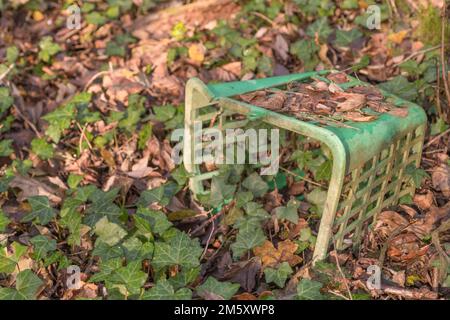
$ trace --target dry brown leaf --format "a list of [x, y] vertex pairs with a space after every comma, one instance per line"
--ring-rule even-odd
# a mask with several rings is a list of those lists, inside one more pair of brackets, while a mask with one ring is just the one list
[[408, 220], [406, 219], [398, 213], [394, 211], [382, 211], [378, 216], [377, 220], [375, 224], [374, 231], [379, 232], [382, 236], [387, 237], [391, 235], [395, 231], [399, 229], [408, 225]]
[[405, 38], [407, 36], [408, 32], [407, 30], [404, 30], [388, 35], [388, 39], [393, 42], [397, 44], [401, 44]]
[[253, 249], [255, 255], [261, 258], [263, 268], [270, 267], [274, 267], [283, 262], [288, 262], [292, 266], [296, 265], [302, 261], [301, 257], [294, 254], [298, 247], [299, 246], [290, 240], [282, 241], [278, 243], [278, 248], [275, 248], [272, 242], [266, 240], [262, 246], [257, 247]]
[[433, 202], [433, 194], [432, 192], [428, 190], [426, 194], [415, 194], [413, 200], [413, 201], [417, 206], [423, 210], [427, 210], [432, 206]]
[[346, 120], [357, 122], [369, 122], [374, 120], [378, 117], [370, 115], [365, 115], [358, 112], [348, 112], [342, 115]]
[[392, 109], [387, 113], [394, 116], [403, 118], [408, 116], [408, 109], [404, 108], [396, 108]]
[[46, 196], [49, 200], [55, 204], [59, 204], [63, 199], [58, 195], [57, 191], [52, 188], [33, 178], [25, 177], [21, 176], [17, 176], [10, 182], [9, 186], [13, 188], [18, 188], [22, 190], [17, 199], [20, 203], [21, 202], [32, 196]]
[[434, 168], [434, 170], [432, 174], [432, 182], [433, 186], [436, 190], [441, 191], [444, 195], [446, 198], [450, 197], [450, 168], [447, 164], [442, 164]]
[[188, 54], [190, 59], [195, 63], [199, 65], [204, 61], [206, 52], [206, 49], [204, 45], [200, 43], [197, 43], [190, 46], [189, 45]]
[[258, 300], [257, 297], [250, 293], [246, 292], [243, 293], [238, 295], [236, 295], [234, 296], [234, 300]]
[[336, 92], [335, 95], [338, 98], [336, 99], [340, 99], [344, 98], [346, 100], [338, 103], [337, 107], [337, 111], [342, 112], [351, 111], [349, 110], [359, 109], [364, 106], [365, 102], [366, 104], [366, 99], [365, 95], [356, 93]]

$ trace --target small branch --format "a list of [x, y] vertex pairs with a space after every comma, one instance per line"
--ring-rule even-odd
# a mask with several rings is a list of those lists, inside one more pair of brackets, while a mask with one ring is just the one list
[[386, 294], [390, 294], [402, 297], [406, 299], [412, 299], [416, 300], [423, 299], [428, 299], [433, 300], [438, 299], [438, 294], [427, 289], [423, 290], [411, 289], [411, 290], [403, 288], [391, 286], [382, 285], [381, 290]]
[[340, 266], [338, 254], [336, 250], [336, 243], [334, 239], [333, 238], [334, 250], [335, 254], [334, 257], [336, 261], [336, 265], [338, 269], [338, 270], [342, 277], [344, 282], [344, 284], [347, 290], [348, 295], [350, 300], [353, 300], [353, 297], [350, 289], [347, 282], [347, 279]]
[[262, 19], [267, 22], [273, 27], [277, 26], [276, 25], [275, 22], [270, 19], [264, 15], [259, 12], [251, 11], [253, 12], [249, 12], [252, 14]]
[[436, 136], [429, 141], [425, 144], [424, 148], [426, 148], [433, 144], [433, 143], [441, 138], [450, 132], [450, 128], [446, 130], [440, 134]]
[[4, 81], [3, 80], [14, 67], [15, 65], [14, 63], [10, 65], [7, 70], [4, 71], [0, 76], [0, 82]]
[[[445, 0], [444, 5], [442, 10], [441, 29], [441, 51], [440, 49], [441, 57], [442, 71], [443, 83], [447, 100], [447, 107], [449, 110], [450, 106], [450, 90], [449, 85], [446, 68], [445, 46], [446, 21], [446, 16], [447, 1]], [[450, 113], [447, 113], [447, 117], [449, 117]]]

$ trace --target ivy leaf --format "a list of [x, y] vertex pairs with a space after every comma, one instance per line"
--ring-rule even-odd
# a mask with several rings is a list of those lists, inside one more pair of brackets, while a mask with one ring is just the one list
[[120, 208], [116, 205], [113, 202], [118, 194], [119, 188], [115, 188], [105, 192], [99, 189], [95, 189], [89, 196], [89, 199], [92, 203], [86, 211], [86, 215], [83, 222], [92, 228], [102, 217], [107, 216], [113, 222], [120, 214]]
[[153, 131], [153, 127], [151, 123], [147, 123], [142, 126], [140, 132], [139, 130], [138, 145], [139, 150], [143, 150], [147, 144], [148, 140], [152, 137], [153, 134], [152, 129]]
[[243, 207], [243, 208], [248, 216], [258, 221], [263, 221], [269, 218], [270, 218], [270, 216], [267, 212], [267, 211], [263, 209], [263, 205], [259, 203], [253, 202], [247, 202]]
[[1, 247], [0, 254], [0, 273], [8, 273], [6, 274], [13, 273], [19, 260], [27, 251], [27, 247], [15, 242], [11, 246], [12, 252], [9, 251], [7, 247]]
[[93, 251], [92, 250], [92, 255], [95, 256], [99, 257], [102, 261], [107, 261], [111, 259], [123, 257], [123, 250], [118, 246], [110, 246], [103, 242], [97, 240], [95, 244], [95, 247]]
[[76, 108], [74, 104], [69, 103], [65, 105], [58, 108], [42, 117], [45, 120], [49, 122], [49, 126], [46, 131], [46, 133], [55, 143], [59, 142], [62, 132], [70, 127], [71, 122], [75, 116]]
[[424, 179], [429, 179], [431, 178], [429, 174], [424, 170], [421, 168], [417, 168], [412, 164], [407, 166], [405, 172], [407, 176], [409, 176], [413, 183], [416, 188], [420, 187]]
[[43, 160], [47, 160], [53, 157], [54, 153], [53, 147], [51, 144], [47, 143], [45, 139], [43, 138], [36, 138], [32, 140], [31, 145], [33, 153], [35, 153], [39, 158]]
[[127, 266], [117, 269], [113, 274], [110, 279], [111, 282], [115, 284], [124, 285], [130, 295], [139, 294], [141, 288], [144, 284], [147, 278], [147, 274], [141, 270], [141, 260], [137, 260], [128, 263]]
[[0, 300], [31, 300], [36, 299], [37, 295], [39, 289], [43, 283], [41, 279], [30, 270], [24, 270], [17, 275], [16, 282], [16, 289], [6, 288], [0, 288]]
[[184, 186], [190, 176], [183, 165], [181, 165], [171, 172], [171, 175], [172, 177], [179, 185]]
[[258, 228], [240, 229], [235, 242], [230, 246], [233, 252], [233, 256], [236, 258], [240, 257], [249, 250], [253, 249], [254, 247], [262, 245], [266, 239], [263, 231], [259, 226]]
[[266, 268], [264, 271], [265, 277], [267, 282], [270, 283], [275, 283], [278, 287], [283, 288], [287, 279], [293, 272], [293, 271], [288, 262], [284, 262], [280, 264], [280, 265], [277, 269], [271, 268]]
[[76, 189], [76, 188], [83, 179], [84, 178], [82, 175], [78, 175], [70, 173], [67, 180], [67, 183], [70, 189]]
[[285, 219], [294, 223], [298, 223], [298, 219], [299, 219], [298, 215], [298, 211], [297, 211], [300, 205], [300, 204], [297, 200], [293, 199], [288, 202], [288, 203], [286, 207], [279, 207], [275, 209], [275, 212], [277, 216], [277, 218], [281, 219]]
[[359, 38], [360, 38], [364, 35], [359, 30], [355, 28], [348, 31], [341, 30], [337, 30], [336, 33], [336, 39], [334, 43], [339, 46], [342, 47], [348, 47], [351, 43]]
[[119, 128], [125, 129], [126, 131], [131, 133], [135, 131], [136, 127], [145, 111], [144, 105], [145, 101], [145, 98], [137, 94], [131, 94], [128, 99], [128, 106], [124, 115], [124, 118], [120, 120], [118, 124]]
[[86, 21], [90, 24], [97, 25], [102, 25], [106, 23], [107, 19], [107, 18], [102, 15], [98, 12], [94, 12], [96, 11], [90, 13], [85, 16]]
[[31, 213], [27, 214], [22, 220], [24, 222], [28, 222], [32, 221], [36, 219], [39, 224], [44, 225], [48, 224], [56, 215], [55, 210], [50, 206], [49, 199], [45, 196], [33, 196], [28, 198], [28, 201], [32, 209]]
[[6, 49], [6, 60], [8, 63], [9, 64], [13, 64], [18, 58], [20, 53], [18, 48], [15, 46], [11, 46]]
[[191, 269], [183, 270], [182, 271], [177, 273], [175, 277], [172, 277], [168, 279], [169, 283], [176, 289], [182, 288], [187, 286], [196, 280], [200, 273], [200, 267], [196, 267]]
[[245, 179], [242, 184], [245, 188], [252, 192], [255, 197], [260, 197], [264, 195], [269, 189], [269, 188], [268, 184], [264, 181], [258, 173], [254, 172]]
[[224, 179], [220, 177], [213, 177], [211, 185], [211, 189], [208, 200], [205, 202], [209, 205], [213, 207], [218, 207], [226, 201], [232, 198], [236, 188], [236, 186], [225, 183]]
[[0, 233], [4, 232], [5, 231], [7, 226], [9, 225], [10, 221], [10, 220], [5, 214], [2, 210], [1, 208], [0, 211]]
[[192, 292], [187, 288], [183, 288], [175, 291], [172, 285], [168, 281], [164, 279], [159, 281], [155, 286], [144, 293], [142, 299], [147, 300], [190, 300], [192, 297]]
[[7, 157], [14, 152], [14, 151], [11, 146], [13, 141], [12, 139], [3, 139], [5, 140], [0, 141], [0, 157]]
[[332, 171], [332, 164], [333, 164], [332, 160], [327, 159], [318, 167], [315, 173], [315, 176], [316, 180], [320, 181], [322, 180], [329, 181], [331, 177]]
[[404, 76], [398, 76], [393, 79], [379, 85], [380, 88], [398, 96], [406, 100], [413, 101], [418, 97], [418, 91], [416, 87], [415, 83], [408, 81]]
[[319, 188], [314, 188], [312, 191], [305, 196], [306, 200], [317, 207], [319, 211], [319, 213], [323, 212], [323, 210], [325, 203], [327, 195], [326, 191]]
[[100, 282], [105, 281], [110, 278], [111, 274], [112, 274], [117, 270], [122, 267], [123, 261], [124, 260], [120, 257], [121, 258], [102, 259], [99, 264], [99, 272], [98, 272], [94, 274], [90, 277], [89, 282]]
[[165, 122], [169, 120], [175, 116], [176, 110], [174, 106], [170, 105], [167, 105], [163, 106], [155, 106], [154, 105], [153, 110], [155, 114], [155, 118], [156, 120], [161, 122]]
[[13, 102], [13, 98], [11, 97], [9, 89], [6, 87], [0, 87], [0, 116], [12, 106]]
[[50, 62], [52, 57], [56, 54], [61, 51], [61, 47], [57, 44], [53, 42], [53, 40], [51, 36], [45, 36], [47, 37], [43, 37], [41, 41], [39, 42], [39, 46], [40, 50], [38, 56], [39, 60], [41, 60], [47, 63]]
[[319, 282], [318, 281], [310, 280], [304, 278], [298, 283], [297, 288], [297, 299], [300, 300], [321, 300], [323, 297], [320, 291], [323, 285]]
[[253, 195], [251, 192], [245, 191], [241, 191], [236, 194], [236, 207], [240, 208], [245, 204], [253, 200]]
[[333, 31], [329, 25], [326, 17], [323, 17], [318, 19], [313, 23], [309, 25], [305, 33], [313, 39], [315, 38], [317, 33], [319, 38], [322, 42], [326, 41], [328, 37], [332, 32]]
[[48, 252], [51, 252], [56, 250], [57, 246], [56, 240], [52, 239], [50, 239], [47, 237], [43, 235], [39, 235], [34, 237], [30, 240], [30, 241], [33, 246], [33, 255], [32, 255], [35, 260], [39, 260], [43, 259], [47, 256]]
[[154, 250], [154, 245], [150, 242], [146, 242], [144, 243], [136, 237], [132, 237], [124, 241], [122, 245], [124, 250], [124, 254], [127, 261], [137, 260], [152, 259]]
[[77, 210], [78, 206], [85, 202], [78, 199], [69, 198], [64, 201], [63, 207], [60, 212], [61, 218], [60, 222], [62, 227], [68, 228], [70, 234], [67, 240], [68, 244], [72, 246], [76, 245], [80, 245], [81, 241], [81, 236], [82, 218], [80, 214]]
[[138, 226], [142, 230], [146, 232], [161, 234], [163, 233], [173, 225], [168, 219], [165, 213], [158, 211], [153, 210], [146, 208], [138, 208], [135, 217], [136, 222]]
[[153, 264], [159, 268], [169, 266], [178, 265], [184, 268], [196, 268], [199, 264], [199, 258], [203, 251], [199, 243], [198, 239], [190, 239], [186, 233], [178, 231], [175, 236], [171, 238], [168, 242], [157, 242], [155, 245], [155, 250]]
[[240, 284], [235, 284], [228, 282], [221, 282], [210, 276], [203, 284], [197, 287], [197, 291], [198, 295], [206, 299], [208, 293], [212, 293], [223, 298], [224, 300], [228, 300], [240, 289]]
[[154, 188], [150, 190], [146, 190], [142, 192], [139, 199], [136, 204], [138, 206], [143, 207], [147, 207], [152, 204], [155, 203], [161, 203], [164, 197], [164, 185], [161, 185], [160, 187]]
[[109, 222], [107, 217], [105, 216], [96, 223], [94, 231], [101, 241], [110, 246], [113, 246], [120, 242], [128, 233], [116, 223]]

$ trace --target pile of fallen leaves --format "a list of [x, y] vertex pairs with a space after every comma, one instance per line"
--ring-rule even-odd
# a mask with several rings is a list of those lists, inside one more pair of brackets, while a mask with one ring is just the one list
[[[292, 82], [288, 84], [286, 90], [277, 89], [256, 91], [238, 96], [241, 100], [251, 104], [278, 112], [289, 114], [303, 120], [321, 120], [324, 116], [330, 120], [339, 120], [361, 122], [365, 122], [372, 121], [378, 117], [374, 114], [388, 113], [396, 116], [403, 117], [407, 116], [408, 112], [407, 108], [402, 108], [396, 107], [393, 103], [387, 102], [380, 90], [373, 86], [365, 86], [357, 85], [345, 90], [338, 85], [350, 82], [350, 80], [345, 73], [334, 73], [327, 76], [328, 82], [321, 80], [316, 80], [309, 84], [297, 82]], [[371, 112], [364, 108], [368, 108]]]
[[[0, 227], [0, 299], [274, 299], [447, 298], [449, 242], [447, 224], [450, 183], [448, 126], [445, 121], [446, 102], [441, 59], [448, 64], [448, 55], [440, 56], [441, 33], [440, 14], [444, 1], [406, 1], [411, 6], [400, 6], [399, 2], [308, 0], [267, 1], [263, 0], [214, 0], [177, 2], [177, 6], [166, 11], [167, 0], [82, 1], [80, 29], [68, 29], [65, 23], [71, 13], [67, 10], [72, 1], [21, 0], [0, 2]], [[242, 97], [244, 101], [303, 119], [343, 125], [345, 121], [372, 121], [377, 115], [388, 112], [400, 117], [408, 115], [405, 108], [393, 106], [377, 88], [422, 105], [431, 119], [421, 167], [408, 173], [417, 189], [415, 198], [402, 197], [401, 206], [382, 213], [366, 237], [360, 252], [331, 252], [329, 260], [310, 266], [333, 160], [315, 141], [289, 136], [283, 140], [280, 172], [272, 177], [260, 177], [251, 165], [221, 168], [221, 174], [210, 181], [212, 196], [193, 200], [187, 186], [189, 176], [182, 166], [173, 164], [170, 132], [184, 126], [184, 83], [193, 76], [206, 82], [246, 80], [323, 69], [344, 70], [375, 86], [359, 86], [342, 90], [339, 85], [348, 82], [343, 72], [309, 83], [293, 83], [287, 87]], [[367, 288], [368, 266], [377, 264], [382, 267], [383, 286], [378, 292]], [[381, 29], [367, 29], [367, 7], [375, 4], [381, 8]], [[76, 267], [81, 270], [77, 288], [71, 285]]]

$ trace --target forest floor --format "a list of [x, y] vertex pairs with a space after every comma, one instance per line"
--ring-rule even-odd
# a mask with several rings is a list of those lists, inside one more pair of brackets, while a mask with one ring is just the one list
[[[399, 1], [347, 0], [279, 0], [208, 0], [191, 2], [152, 0], [62, 1], [16, 0], [0, 2], [0, 299], [348, 299], [444, 299], [449, 297], [450, 275], [450, 162], [449, 158], [450, 80], [448, 47], [450, 28], [442, 0]], [[322, 187], [330, 180], [332, 159], [317, 142], [288, 135], [280, 153], [283, 168], [275, 177], [261, 177], [252, 166], [225, 166], [211, 184], [214, 196], [194, 200], [187, 186], [188, 173], [172, 159], [171, 131], [184, 127], [184, 88], [188, 78], [197, 77], [206, 83], [245, 80], [323, 69], [338, 69], [422, 106], [429, 117], [421, 165], [406, 172], [417, 194], [401, 198], [398, 206], [384, 209], [366, 230], [359, 250], [330, 251], [328, 258], [312, 267], [312, 257], [326, 193]], [[371, 271], [374, 265], [381, 269], [381, 287], [370, 289]], [[68, 7], [79, 4], [80, 19]], [[80, 28], [70, 28], [80, 21]]]

